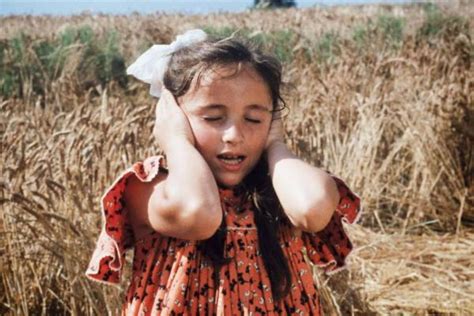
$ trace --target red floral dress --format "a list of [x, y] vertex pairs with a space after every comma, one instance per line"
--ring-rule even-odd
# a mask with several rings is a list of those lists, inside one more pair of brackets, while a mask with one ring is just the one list
[[291, 227], [282, 226], [280, 244], [288, 261], [292, 279], [291, 292], [277, 304], [273, 301], [270, 283], [259, 248], [257, 231], [250, 202], [244, 203], [244, 209], [236, 210], [242, 199], [234, 190], [219, 188], [227, 231], [225, 246], [225, 256], [234, 258], [231, 262], [220, 269], [219, 285], [215, 289], [213, 279], [213, 268], [197, 248], [199, 242], [168, 237], [155, 231], [136, 241], [127, 218], [127, 210], [124, 206], [123, 195], [128, 177], [135, 176], [143, 182], [150, 182], [165, 165], [163, 156], [155, 156], [135, 164], [121, 175], [106, 192], [102, 199], [103, 227], [86, 274], [90, 279], [110, 283], [119, 283], [127, 249], [134, 249], [132, 276], [122, 310], [122, 315], [254, 315], [258, 314], [279, 315], [295, 314], [306, 315], [319, 315], [321, 311], [318, 292], [313, 281], [311, 270], [304, 258], [302, 249], [306, 249], [309, 259], [329, 272], [333, 272], [345, 265], [345, 259], [352, 249], [352, 245], [342, 226], [342, 219], [349, 223], [354, 223], [360, 214], [360, 199], [338, 178], [334, 177], [339, 189], [341, 200], [329, 224], [319, 233], [303, 233], [297, 236]]

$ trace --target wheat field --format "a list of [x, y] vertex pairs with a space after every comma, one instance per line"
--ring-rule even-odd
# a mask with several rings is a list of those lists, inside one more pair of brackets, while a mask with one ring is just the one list
[[254, 41], [276, 54], [284, 64], [285, 98], [289, 109], [285, 118], [286, 142], [301, 158], [341, 176], [362, 198], [364, 211], [360, 223], [346, 227], [356, 247], [348, 262], [348, 270], [327, 277], [314, 267], [314, 278], [320, 288], [325, 311], [330, 315], [371, 314], [443, 314], [466, 315], [474, 313], [474, 114], [473, 28], [474, 6], [470, 1], [396, 6], [381, 5], [277, 10], [258, 10], [235, 14], [225, 13], [198, 16], [162, 14], [120, 16], [84, 14], [70, 17], [26, 16], [0, 17], [0, 119], [1, 145], [0, 206], [0, 315], [101, 315], [118, 313], [126, 282], [117, 287], [107, 287], [88, 280], [83, 276], [101, 226], [99, 204], [102, 193], [122, 171], [134, 162], [160, 151], [152, 136], [155, 101], [148, 94], [148, 87], [124, 75], [124, 67], [153, 43], [168, 42], [187, 29], [198, 27], [217, 35], [237, 34]]

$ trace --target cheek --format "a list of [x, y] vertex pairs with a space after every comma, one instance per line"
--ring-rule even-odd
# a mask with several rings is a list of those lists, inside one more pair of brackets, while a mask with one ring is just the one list
[[261, 134], [260, 134], [266, 141], [266, 139], [269, 135], [269, 134], [271, 127], [271, 122], [269, 123], [265, 123], [261, 130]]
[[249, 130], [248, 136], [248, 139], [252, 139], [252, 143], [255, 148], [260, 148], [263, 150], [268, 138], [269, 126], [264, 127], [252, 130]]
[[214, 150], [217, 145], [218, 141], [218, 136], [213, 130], [208, 127], [204, 126], [198, 122], [190, 120], [191, 127], [194, 135], [196, 144], [196, 148], [202, 153], [210, 150]]

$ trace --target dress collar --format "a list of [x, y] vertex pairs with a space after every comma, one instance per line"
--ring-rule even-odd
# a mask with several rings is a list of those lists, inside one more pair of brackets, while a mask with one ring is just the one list
[[238, 186], [230, 188], [219, 185], [218, 184], [218, 189], [220, 197], [225, 201], [228, 202], [235, 203], [239, 203], [243, 201], [244, 195], [245, 197], [244, 191], [242, 186]]

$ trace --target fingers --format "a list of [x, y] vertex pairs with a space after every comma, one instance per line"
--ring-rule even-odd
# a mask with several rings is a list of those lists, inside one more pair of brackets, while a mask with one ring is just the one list
[[167, 101], [167, 104], [174, 106], [179, 107], [178, 101], [177, 100], [173, 94], [167, 89], [164, 88], [163, 91], [164, 96], [166, 101]]
[[172, 142], [177, 139], [183, 140], [184, 139], [188, 140], [191, 144], [194, 144], [194, 136], [191, 129], [189, 121], [184, 110], [180, 107], [172, 93], [168, 89], [163, 89], [160, 99], [157, 104], [155, 112], [155, 119], [154, 134], [161, 147], [166, 151], [167, 144]]
[[270, 148], [273, 144], [279, 142], [283, 142], [284, 140], [284, 135], [283, 118], [282, 111], [274, 111], [272, 114], [272, 122], [271, 122], [269, 131], [266, 144], [266, 149]]
[[283, 126], [283, 118], [282, 113], [278, 112], [274, 113], [273, 114], [271, 124], [271, 128], [277, 129], [281, 129]]
[[176, 116], [176, 112], [180, 110], [179, 106], [174, 96], [169, 90], [163, 88], [161, 96], [158, 102], [155, 110], [156, 118], [160, 118], [169, 117], [174, 114]]
[[176, 101], [173, 95], [168, 89], [164, 88], [163, 87], [161, 94], [161, 98], [164, 98], [166, 102], [167, 101], [171, 101], [169, 102], [174, 101], [176, 104]]
[[281, 120], [283, 118], [283, 114], [281, 113], [284, 111], [278, 110], [277, 111], [273, 111], [272, 114], [272, 121], [279, 120]]

